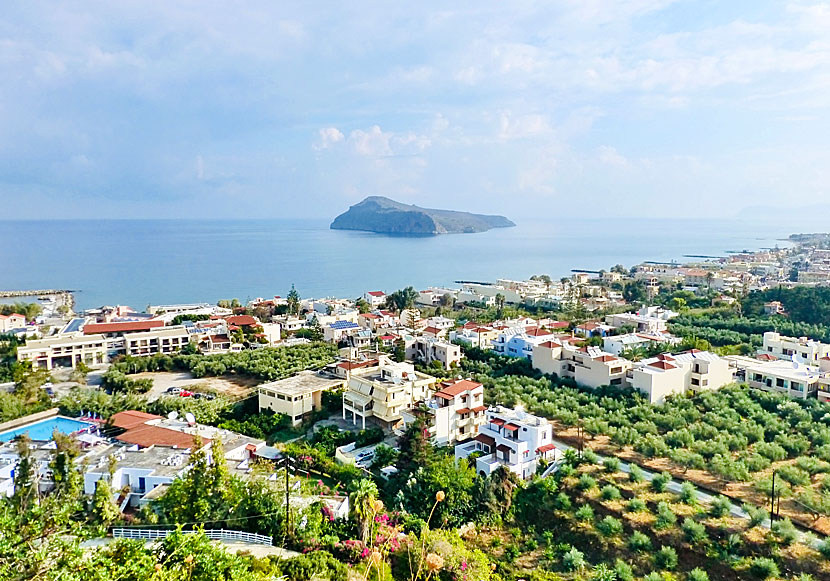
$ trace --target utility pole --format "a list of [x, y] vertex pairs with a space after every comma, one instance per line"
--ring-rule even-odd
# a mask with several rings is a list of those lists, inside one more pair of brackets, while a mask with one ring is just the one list
[[771, 522], [774, 521], [775, 515], [775, 479], [777, 471], [775, 469], [772, 474], [771, 500], [770, 517]]

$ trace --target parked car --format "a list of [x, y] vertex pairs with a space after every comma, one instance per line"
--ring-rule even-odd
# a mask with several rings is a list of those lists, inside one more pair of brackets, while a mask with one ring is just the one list
[[169, 387], [166, 391], [166, 392], [174, 395], [178, 395], [182, 390], [181, 388], [177, 387]]
[[181, 397], [189, 397], [193, 396], [193, 392], [185, 390], [181, 390], [178, 395]]

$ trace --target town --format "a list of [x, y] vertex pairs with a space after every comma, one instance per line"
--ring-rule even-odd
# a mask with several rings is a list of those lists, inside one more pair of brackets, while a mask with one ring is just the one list
[[[566, 279], [534, 274], [529, 280], [460, 281], [452, 288], [372, 289], [355, 298], [303, 298], [293, 286], [284, 296], [190, 304], [150, 305], [142, 312], [127, 306], [104, 306], [75, 313], [71, 293], [38, 291], [43, 301], [1, 304], [4, 390], [0, 397], [0, 493], [15, 511], [57, 510], [54, 501], [73, 506], [90, 524], [78, 538], [103, 545], [125, 538], [188, 544], [198, 532], [222, 543], [268, 558], [275, 572], [299, 580], [303, 568], [322, 578], [421, 578], [441, 570], [464, 579], [552, 579], [585, 571], [593, 554], [593, 579], [658, 579], [649, 572], [685, 570], [688, 579], [772, 577], [780, 570], [826, 578], [830, 573], [830, 453], [830, 315], [830, 237], [799, 234], [786, 247], [672, 264], [646, 263], [594, 272], [576, 270]], [[616, 556], [609, 564], [597, 560], [596, 542]], [[19, 542], [51, 533], [19, 531]], [[720, 555], [712, 565], [699, 561], [714, 552]]]

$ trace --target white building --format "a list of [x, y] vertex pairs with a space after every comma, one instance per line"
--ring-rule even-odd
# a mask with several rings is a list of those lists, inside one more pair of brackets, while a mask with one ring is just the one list
[[531, 360], [534, 368], [548, 374], [554, 374], [564, 377], [573, 378], [576, 383], [593, 388], [605, 385], [621, 386], [625, 384], [627, 371], [632, 368], [632, 362], [603, 351], [596, 347], [578, 348], [566, 341], [560, 340], [548, 341], [534, 346]]
[[603, 338], [603, 349], [607, 352], [619, 356], [623, 351], [634, 349], [641, 347], [647, 348], [653, 345], [664, 345], [667, 351], [669, 346], [678, 344], [682, 340], [667, 333], [631, 333], [623, 335], [607, 336]]
[[172, 354], [178, 352], [191, 341], [192, 335], [184, 325], [156, 328], [148, 331], [125, 334], [124, 338], [125, 344], [125, 353], [129, 356], [145, 356], [159, 354]]
[[606, 323], [611, 326], [617, 328], [627, 326], [633, 327], [635, 331], [639, 332], [656, 333], [665, 331], [667, 327], [667, 323], [671, 318], [676, 317], [678, 313], [661, 307], [653, 306], [640, 308], [636, 313], [624, 313], [614, 314], [606, 316]]
[[368, 291], [363, 295], [363, 299], [369, 304], [371, 308], [378, 308], [384, 306], [386, 299], [386, 294], [381, 291]]
[[734, 382], [735, 370], [728, 360], [710, 352], [693, 350], [688, 352], [674, 355], [662, 354], [656, 357], [639, 361], [628, 374], [628, 385], [644, 393], [651, 404], [664, 404], [667, 396], [716, 389]]
[[397, 426], [402, 420], [402, 412], [420, 402], [430, 399], [435, 390], [436, 378], [416, 372], [412, 364], [391, 362], [388, 358], [383, 358], [379, 366], [362, 375], [350, 374], [346, 390], [343, 395], [343, 419], [365, 428], [367, 419], [373, 418], [376, 422], [385, 427], [390, 428]]
[[9, 315], [0, 315], [0, 333], [6, 333], [15, 329], [26, 328], [26, 320], [25, 316], [17, 313], [13, 313]]
[[96, 366], [109, 362], [110, 356], [123, 351], [123, 339], [113, 341], [102, 335], [84, 335], [80, 333], [72, 333], [36, 340], [30, 340], [24, 345], [18, 347], [17, 356], [19, 361], [30, 361], [33, 367], [51, 370], [57, 367], [70, 367], [74, 369], [78, 363], [82, 362], [89, 366]]
[[819, 361], [824, 357], [830, 356], [830, 345], [826, 344], [803, 337], [798, 338], [783, 336], [776, 332], [766, 332], [763, 336], [763, 346], [758, 353], [768, 354], [780, 359], [791, 360], [793, 356], [797, 356], [802, 362], [811, 365], [817, 365]]
[[344, 387], [345, 383], [344, 379], [335, 378], [308, 370], [282, 380], [261, 384], [258, 388], [258, 398], [260, 412], [267, 410], [286, 415], [291, 418], [292, 425], [298, 425], [315, 411], [322, 410], [322, 395], [324, 391], [332, 391]]
[[555, 336], [552, 331], [538, 327], [528, 328], [517, 326], [500, 332], [496, 338], [492, 340], [492, 350], [501, 355], [505, 355], [511, 357], [522, 357], [530, 359], [532, 355], [533, 346], [550, 340]]
[[830, 369], [830, 359], [821, 359], [818, 365], [809, 365], [785, 360], [738, 362], [738, 367], [744, 370], [746, 383], [751, 387], [767, 391], [785, 394], [789, 397], [798, 399], [817, 398], [827, 401], [829, 394], [825, 391], [819, 391], [821, 387], [827, 388], [829, 383], [828, 376]]
[[423, 337], [410, 337], [405, 340], [405, 355], [408, 360], [420, 362], [426, 365], [430, 365], [435, 361], [439, 361], [445, 369], [449, 369], [461, 363], [462, 355], [460, 346], [438, 339], [431, 337], [421, 336]]
[[556, 447], [553, 443], [551, 424], [543, 418], [518, 410], [498, 406], [486, 411], [486, 422], [480, 426], [478, 435], [471, 441], [460, 444], [455, 447], [455, 455], [457, 459], [466, 458], [477, 452], [484, 454], [475, 459], [477, 472], [484, 477], [488, 476], [500, 467], [503, 466], [523, 479], [529, 479], [535, 474], [541, 460], [552, 461], [558, 456]]
[[418, 413], [425, 414], [429, 432], [435, 444], [446, 445], [467, 440], [476, 436], [485, 421], [484, 389], [482, 384], [467, 379], [441, 382], [431, 399], [426, 402], [424, 407], [405, 411], [403, 415], [404, 422], [408, 424], [414, 421]]

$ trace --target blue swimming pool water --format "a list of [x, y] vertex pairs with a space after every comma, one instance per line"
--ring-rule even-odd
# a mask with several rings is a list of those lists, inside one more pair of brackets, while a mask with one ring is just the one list
[[41, 441], [47, 441], [52, 439], [52, 435], [55, 430], [67, 434], [75, 432], [92, 424], [69, 418], [58, 416], [0, 433], [0, 442], [9, 441], [26, 432], [32, 440]]

